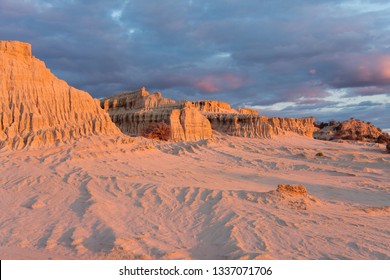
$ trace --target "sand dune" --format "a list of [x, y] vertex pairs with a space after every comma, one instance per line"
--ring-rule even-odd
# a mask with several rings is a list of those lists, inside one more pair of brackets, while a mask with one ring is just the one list
[[[354, 144], [325, 142], [298, 136], [289, 136], [272, 139], [251, 139], [222, 136], [217, 133], [212, 139], [191, 143], [160, 142], [139, 138], [128, 144], [115, 143], [109, 138], [95, 136], [49, 149], [10, 151], [4, 149], [0, 151], [1, 168], [0, 187], [0, 259], [10, 258], [121, 259], [390, 259], [390, 253], [390, 155], [382, 153], [383, 147], [371, 144]], [[293, 196], [275, 191], [279, 184], [305, 184], [308, 196]], [[324, 156], [316, 156], [320, 151]]]

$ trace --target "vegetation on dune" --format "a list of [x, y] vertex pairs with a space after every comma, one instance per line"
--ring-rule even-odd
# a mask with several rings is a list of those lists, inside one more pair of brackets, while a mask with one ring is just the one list
[[158, 140], [167, 141], [170, 139], [171, 129], [169, 125], [163, 121], [161, 122], [153, 123], [151, 124], [143, 130], [142, 135], [142, 136], [146, 138]]

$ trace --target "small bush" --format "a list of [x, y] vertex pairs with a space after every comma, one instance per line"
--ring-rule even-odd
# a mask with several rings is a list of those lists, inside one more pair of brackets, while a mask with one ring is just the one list
[[315, 121], [314, 126], [320, 129], [324, 129], [322, 128], [329, 126], [329, 123], [321, 122], [316, 122]]
[[351, 135], [344, 135], [346, 136], [342, 136], [341, 139], [344, 140], [355, 140], [353, 136]]
[[321, 122], [319, 126], [320, 129], [322, 129], [330, 125], [328, 124], [330, 123]]
[[322, 157], [325, 155], [321, 152], [318, 153], [314, 156]]
[[381, 135], [376, 139], [376, 143], [385, 144], [386, 144], [390, 143], [390, 137], [387, 136], [383, 134]]
[[143, 137], [151, 139], [167, 141], [170, 139], [171, 130], [169, 125], [162, 121], [163, 122], [153, 123], [148, 126], [148, 127], [143, 130], [142, 135]]

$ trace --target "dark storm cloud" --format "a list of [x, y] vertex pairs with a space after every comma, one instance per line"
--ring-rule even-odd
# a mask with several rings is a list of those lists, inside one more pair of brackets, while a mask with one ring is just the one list
[[[88, 91], [96, 97], [111, 95], [119, 91], [138, 88], [144, 85], [151, 90], [161, 90], [165, 95], [178, 99], [220, 99], [236, 105], [263, 106], [284, 102], [292, 102], [297, 105], [278, 113], [284, 114], [296, 112], [326, 117], [327, 112], [322, 112], [321, 108], [342, 106], [343, 102], [324, 100], [331, 96], [332, 90], [344, 90], [344, 97], [373, 97], [383, 94], [389, 94], [390, 82], [390, 65], [389, 6], [387, 1], [327, 1], [293, 0], [256, 1], [242, 0], [186, 1], [182, 0], [152, 1], [121, 0], [107, 1], [76, 0], [60, 1], [38, 0], [34, 1], [2, 0], [0, 4], [0, 38], [6, 40], [20, 40], [32, 43], [34, 55], [45, 61], [54, 73], [74, 86]], [[367, 106], [361, 111], [361, 105], [356, 113], [374, 119], [378, 106]], [[350, 106], [342, 116], [352, 113]], [[381, 110], [389, 110], [385, 105]]]

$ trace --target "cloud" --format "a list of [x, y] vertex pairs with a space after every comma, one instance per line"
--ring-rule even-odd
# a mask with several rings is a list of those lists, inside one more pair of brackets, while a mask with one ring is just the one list
[[[5, 39], [20, 40], [32, 43], [34, 55], [43, 60], [54, 73], [74, 86], [88, 91], [96, 97], [107, 96], [123, 90], [134, 89], [145, 85], [152, 90], [158, 90], [171, 97], [179, 99], [200, 99], [207, 98], [220, 99], [238, 106], [265, 106], [292, 101], [291, 114], [317, 114], [321, 117], [334, 114], [322, 110], [322, 104], [329, 107], [347, 106], [352, 98], [369, 98], [389, 93], [390, 83], [390, 37], [386, 35], [390, 26], [389, 11], [390, 7], [386, 1], [371, 1], [367, 0], [342, 2], [334, 0], [318, 1], [290, 0], [259, 1], [239, 0], [192, 1], [174, 0], [160, 1], [112, 0], [33, 1], [15, 0], [1, 0], [0, 5], [0, 38]], [[329, 99], [333, 90], [342, 90], [346, 94], [337, 101]], [[374, 106], [368, 106], [364, 109], [373, 111], [364, 115], [373, 119], [379, 110]], [[283, 115], [287, 111], [278, 111]]]
[[373, 96], [377, 95], [386, 94], [390, 96], [390, 85], [386, 85], [384, 86], [365, 86], [361, 87], [349, 88], [347, 90], [348, 93], [347, 93], [346, 97], [363, 96]]
[[383, 104], [381, 103], [369, 101], [364, 101], [359, 103], [358, 102], [357, 106], [362, 107], [378, 106], [382, 106]]
[[346, 120], [352, 117], [366, 121], [370, 121], [375, 125], [383, 129], [390, 128], [389, 124], [390, 122], [390, 117], [388, 113], [390, 110], [390, 104], [386, 104], [373, 102], [363, 102], [356, 104], [349, 104], [348, 106], [342, 105], [344, 106], [339, 105], [338, 102], [331, 102], [325, 101], [325, 102], [312, 105], [301, 105], [289, 106], [281, 110], [277, 110], [267, 109], [259, 110], [260, 114], [272, 116], [293, 117], [300, 117], [315, 116], [316, 121], [328, 121], [333, 119], [338, 120]]
[[364, 88], [383, 85], [390, 85], [390, 54], [352, 54], [344, 56], [345, 57], [337, 62], [334, 74], [329, 82], [332, 85], [337, 88], [348, 88], [355, 87]]
[[199, 80], [194, 83], [194, 87], [204, 92], [215, 92], [230, 91], [238, 89], [245, 84], [245, 79], [237, 75], [229, 73], [225, 73], [227, 74], [211, 75], [205, 76], [200, 78]]

